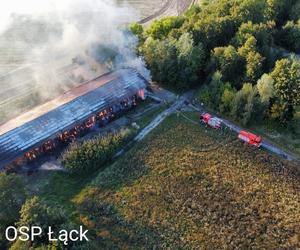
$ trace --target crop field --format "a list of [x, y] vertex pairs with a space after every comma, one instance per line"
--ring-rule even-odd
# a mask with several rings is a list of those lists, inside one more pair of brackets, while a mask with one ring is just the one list
[[141, 0], [117, 0], [116, 2], [121, 5], [127, 3], [134, 11], [135, 9], [138, 14], [136, 21], [137, 21], [140, 19], [144, 18], [151, 15], [155, 12], [162, 8], [163, 6], [169, 0], [155, 0], [151, 1]]
[[[72, 62], [72, 58], [83, 53], [83, 51], [77, 51], [78, 55], [64, 50], [64, 54], [54, 55], [47, 59], [43, 58], [50, 55], [42, 55], [33, 56], [31, 52], [40, 53], [37, 49], [41, 45], [47, 40], [48, 33], [58, 32], [42, 24], [32, 22], [26, 23], [20, 23], [16, 24], [3, 34], [0, 35], [0, 124], [1, 124], [25, 111], [29, 110], [35, 106], [55, 97], [70, 88], [80, 83], [84, 80], [92, 79], [103, 72], [103, 67], [97, 65], [88, 63], [90, 68], [86, 67], [82, 67]], [[133, 11], [130, 17], [124, 12], [124, 17], [120, 16], [119, 19], [125, 22], [129, 22], [126, 18], [137, 21], [156, 12], [165, 4], [167, 0], [156, 0], [152, 1], [138, 0], [132, 0], [128, 1], [118, 0], [117, 4], [121, 5], [128, 4]], [[33, 32], [26, 32], [32, 28]]]
[[262, 151], [258, 151], [243, 144], [230, 135], [222, 135], [174, 115], [168, 119], [140, 145], [136, 146], [122, 158], [99, 175], [93, 182], [93, 186], [82, 192], [75, 200], [79, 205], [82, 221], [102, 236], [102, 240], [116, 247], [137, 247], [141, 244], [163, 248], [211, 249], [230, 248], [244, 249], [249, 247], [274, 249], [299, 247], [300, 203], [299, 187], [300, 177], [293, 164], [278, 159]]
[[95, 248], [110, 249], [155, 248], [160, 249], [209, 249], [232, 248], [243, 249], [253, 248], [260, 249], [294, 249], [299, 247], [300, 223], [300, 174], [296, 164], [284, 161], [265, 152], [244, 145], [228, 132], [223, 134], [191, 122], [196, 120], [198, 114], [188, 113], [189, 120], [175, 114], [168, 118], [143, 141], [132, 148], [124, 155], [111, 165], [87, 177], [70, 177], [65, 173], [55, 173], [47, 182], [39, 181], [44, 187], [36, 187], [44, 199], [50, 199], [66, 206], [72, 215], [91, 230]]
[[28, 51], [31, 51], [31, 46], [27, 43], [11, 40], [2, 36], [0, 40], [0, 124], [46, 101], [55, 97], [85, 80], [91, 79], [97, 76], [101, 72], [83, 69], [82, 71], [79, 65], [72, 62], [72, 55], [65, 54], [58, 57], [49, 59], [46, 63], [42, 59], [40, 63], [38, 57], [33, 57], [29, 59]]

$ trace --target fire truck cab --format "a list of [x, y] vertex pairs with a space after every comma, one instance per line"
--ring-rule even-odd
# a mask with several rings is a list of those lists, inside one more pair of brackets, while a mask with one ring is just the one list
[[249, 145], [253, 145], [259, 148], [261, 146], [262, 138], [259, 136], [253, 134], [246, 131], [241, 131], [238, 136], [239, 139], [249, 144]]
[[207, 113], [203, 113], [200, 117], [200, 121], [206, 124], [211, 127], [216, 129], [220, 129], [222, 125], [222, 120], [216, 117], [213, 117], [211, 114]]

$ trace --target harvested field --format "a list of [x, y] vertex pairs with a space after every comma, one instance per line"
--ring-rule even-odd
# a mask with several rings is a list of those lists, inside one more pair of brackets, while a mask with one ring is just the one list
[[[296, 164], [281, 160], [266, 153], [242, 144], [231, 135], [219, 134], [215, 131], [193, 123], [176, 114], [168, 118], [143, 141], [128, 152], [116, 162], [98, 174], [96, 179], [72, 200], [77, 204], [81, 221], [94, 232], [95, 244], [107, 249], [115, 248], [130, 249], [137, 247], [164, 249], [209, 249], [232, 248], [245, 249], [249, 248], [264, 249], [294, 249], [300, 246], [300, 192], [300, 176]], [[192, 119], [196, 119], [197, 114], [189, 115]]]

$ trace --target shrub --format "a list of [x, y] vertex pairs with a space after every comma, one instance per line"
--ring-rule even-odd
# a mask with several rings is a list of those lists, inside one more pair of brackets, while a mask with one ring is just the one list
[[75, 143], [71, 144], [69, 148], [63, 153], [62, 158], [62, 162], [66, 169], [71, 173], [86, 173], [92, 170], [98, 169], [110, 161], [120, 147], [126, 143], [131, 136], [131, 130], [122, 130], [122, 131], [104, 136], [100, 136], [96, 138], [91, 139], [81, 143]]
[[25, 201], [26, 197], [26, 192], [24, 184], [21, 178], [14, 174], [10, 174], [0, 173], [0, 212], [0, 249], [5, 249], [8, 242], [5, 238], [5, 229], [9, 226], [13, 225], [14, 223], [18, 221], [19, 217], [19, 213], [22, 206]]
[[212, 101], [212, 100], [209, 88], [207, 85], [204, 85], [200, 90], [198, 94], [198, 99], [200, 102], [205, 104], [206, 105], [210, 106]]
[[221, 97], [221, 101], [220, 106], [219, 108], [220, 112], [225, 113], [230, 113], [230, 112], [232, 108], [234, 98], [235, 100], [236, 90], [234, 88], [233, 89], [229, 83], [227, 83], [224, 88], [224, 90]]

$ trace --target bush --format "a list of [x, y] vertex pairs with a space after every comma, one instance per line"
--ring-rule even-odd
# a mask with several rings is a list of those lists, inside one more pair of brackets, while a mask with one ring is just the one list
[[17, 222], [19, 218], [19, 213], [24, 202], [26, 198], [26, 192], [24, 184], [19, 176], [14, 174], [10, 174], [0, 173], [0, 232], [0, 249], [5, 249], [8, 242], [5, 238], [5, 231], [6, 227], [10, 226]]
[[200, 102], [205, 104], [206, 105], [210, 106], [212, 101], [212, 100], [209, 87], [206, 85], [204, 85], [200, 90], [198, 94], [198, 99]]
[[257, 108], [258, 96], [258, 92], [256, 87], [254, 87], [249, 83], [245, 83], [240, 91], [237, 92], [233, 101], [232, 104], [231, 116], [236, 120], [240, 121], [243, 125], [247, 125], [250, 121], [252, 117], [252, 115], [256, 112], [255, 108]]
[[[27, 226], [27, 227], [38, 226], [42, 228], [45, 233], [50, 225], [52, 227], [53, 231], [57, 232], [62, 224], [66, 223], [68, 219], [66, 214], [64, 210], [60, 207], [55, 206], [51, 206], [36, 196], [26, 201], [22, 208], [20, 212], [20, 219], [17, 225], [18, 227]], [[36, 239], [35, 244], [49, 244], [47, 235], [42, 235]]]
[[62, 162], [66, 169], [71, 173], [87, 173], [93, 170], [98, 169], [110, 161], [120, 147], [126, 143], [131, 136], [131, 130], [122, 130], [120, 132], [104, 136], [100, 136], [96, 138], [88, 140], [82, 143], [75, 143], [71, 144], [69, 148], [63, 153], [62, 158]]
[[53, 237], [57, 237], [58, 232], [61, 230], [65, 230], [70, 231], [79, 227], [76, 223], [72, 222], [68, 216], [66, 211], [62, 207], [55, 204], [50, 203], [46, 202], [38, 197], [34, 196], [26, 201], [22, 208], [20, 212], [20, 221], [16, 224], [18, 227], [25, 226], [30, 227], [35, 226], [39, 226], [44, 233], [33, 241], [21, 241], [20, 239], [14, 242], [10, 249], [26, 250], [29, 249], [33, 250], [34, 249], [44, 250], [57, 249], [91, 249], [89, 248], [79, 248], [81, 247], [85, 247], [85, 242], [77, 241], [78, 242], [68, 241], [68, 247], [66, 248], [63, 242], [51, 242], [48, 237], [46, 233], [48, 231], [48, 227], [50, 227], [54, 233]]
[[221, 100], [219, 109], [221, 113], [225, 113], [229, 114], [232, 109], [233, 103], [234, 98], [235, 100], [235, 96], [237, 91], [233, 88], [231, 86], [228, 82], [224, 87], [224, 90], [221, 97]]

